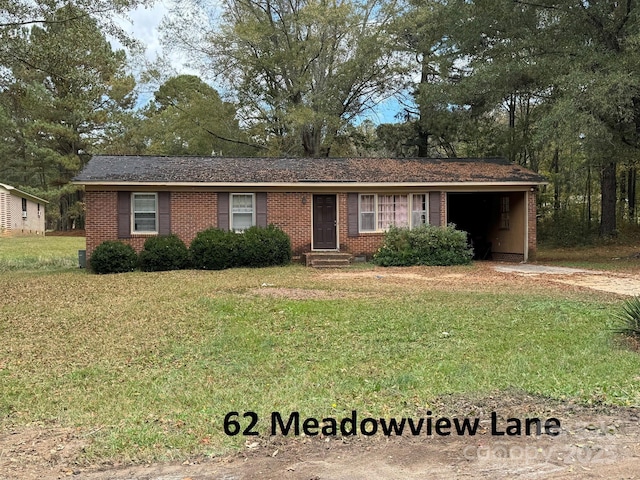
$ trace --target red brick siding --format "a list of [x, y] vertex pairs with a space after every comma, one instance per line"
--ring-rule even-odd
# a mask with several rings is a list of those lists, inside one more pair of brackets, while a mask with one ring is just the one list
[[188, 247], [198, 232], [217, 226], [217, 211], [218, 205], [216, 192], [171, 192], [171, 232], [177, 234]]
[[382, 244], [384, 234], [380, 233], [365, 233], [355, 237], [348, 237], [348, 231], [347, 193], [338, 194], [338, 206], [339, 234], [340, 250], [346, 252], [356, 255], [363, 255], [372, 256]]
[[[212, 192], [171, 192], [171, 231], [179, 236], [188, 246], [198, 232], [217, 225], [217, 194]], [[134, 234], [130, 239], [118, 239], [117, 222], [117, 191], [86, 191], [86, 245], [88, 259], [96, 247], [101, 243], [107, 240], [119, 240], [132, 245], [138, 252], [143, 248], [144, 242], [149, 235]]]
[[269, 192], [267, 196], [267, 223], [272, 224], [280, 228], [290, 236], [294, 256], [311, 250], [311, 227], [312, 205], [312, 193], [284, 192]]
[[[267, 198], [267, 222], [276, 225], [290, 236], [294, 254], [298, 255], [311, 250], [312, 194], [296, 192], [269, 192]], [[188, 246], [198, 232], [217, 225], [217, 192], [171, 192], [171, 231], [179, 236]], [[117, 240], [117, 191], [86, 191], [87, 214], [86, 219], [86, 241], [88, 259], [96, 246], [106, 240]], [[348, 237], [347, 193], [338, 193], [338, 222], [340, 250], [358, 255], [371, 256], [381, 245], [384, 237], [383, 233], [368, 233], [353, 237]], [[536, 250], [536, 205], [535, 192], [529, 193], [528, 226], [529, 258], [534, 259]], [[120, 239], [140, 251], [148, 235], [136, 235], [129, 239]], [[446, 225], [446, 194], [441, 194], [441, 224]]]
[[89, 258], [94, 249], [100, 244], [107, 240], [118, 240], [117, 192], [113, 191], [87, 191], [85, 195], [86, 209], [86, 218], [85, 222], [86, 240], [87, 258]]

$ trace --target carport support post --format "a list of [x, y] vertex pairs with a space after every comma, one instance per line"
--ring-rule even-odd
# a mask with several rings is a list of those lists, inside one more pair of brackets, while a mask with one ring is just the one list
[[524, 258], [525, 262], [534, 261], [537, 253], [537, 216], [536, 187], [532, 187], [529, 191], [526, 192], [526, 213], [527, 217], [525, 220], [525, 241]]

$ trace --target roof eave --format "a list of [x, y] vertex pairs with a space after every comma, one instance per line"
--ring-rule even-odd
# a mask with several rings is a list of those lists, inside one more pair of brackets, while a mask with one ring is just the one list
[[386, 188], [391, 187], [400, 187], [404, 188], [419, 187], [437, 188], [448, 187], [472, 187], [476, 186], [495, 187], [526, 187], [548, 185], [547, 181], [507, 181], [475, 182], [471, 181], [461, 182], [336, 182], [216, 182], [151, 182], [129, 181], [74, 181], [73, 184], [91, 186], [123, 187], [127, 186], [162, 187], [189, 187], [212, 188], [278, 188], [289, 187], [297, 189], [307, 189], [316, 187], [345, 189], [345, 187], [371, 188], [380, 187]]
[[0, 184], [4, 188], [9, 192], [13, 192], [19, 196], [36, 202], [37, 203], [44, 203], [48, 205], [49, 201], [28, 193], [9, 185], [5, 184]]

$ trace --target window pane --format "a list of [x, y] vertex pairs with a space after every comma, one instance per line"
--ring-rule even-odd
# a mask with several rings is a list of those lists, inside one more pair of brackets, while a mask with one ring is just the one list
[[361, 215], [361, 231], [375, 231], [375, 212], [363, 212]]
[[427, 206], [426, 195], [422, 194], [414, 194], [412, 197], [412, 227], [421, 225], [427, 223]]
[[155, 219], [155, 213], [136, 213], [134, 221], [134, 230], [139, 232], [142, 231], [150, 231], [152, 232], [156, 230]]
[[375, 202], [375, 196], [373, 195], [363, 195], [360, 197], [361, 201], [361, 212], [374, 212]]
[[394, 214], [393, 199], [393, 195], [378, 195], [378, 229], [382, 230], [386, 230], [389, 226], [393, 225]]
[[247, 229], [252, 226], [252, 221], [253, 217], [252, 213], [233, 213], [233, 220], [232, 229], [235, 231], [243, 231]]
[[145, 195], [136, 194], [134, 197], [134, 212], [155, 212], [156, 206], [155, 207], [156, 199], [155, 194]]
[[391, 226], [406, 227], [408, 226], [408, 195], [378, 195], [378, 229], [385, 230]]
[[238, 211], [239, 212], [252, 212], [253, 208], [253, 195], [232, 195], [232, 208], [234, 212]]
[[408, 196], [404, 195], [394, 195], [395, 211], [395, 226], [405, 228], [409, 227], [408, 206]]

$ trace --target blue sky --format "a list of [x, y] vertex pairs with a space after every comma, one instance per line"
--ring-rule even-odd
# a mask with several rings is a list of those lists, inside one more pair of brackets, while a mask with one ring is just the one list
[[[120, 19], [119, 22], [124, 29], [146, 46], [146, 59], [151, 62], [163, 53], [159, 28], [161, 22], [165, 15], [169, 14], [173, 0], [160, 0], [150, 7], [140, 7], [130, 12], [129, 19]], [[378, 105], [374, 111], [369, 112], [362, 116], [361, 120], [370, 119], [374, 124], [387, 123], [394, 123], [399, 121], [394, 116], [403, 109], [400, 103], [396, 98], [391, 98]], [[195, 70], [188, 68], [186, 59], [178, 54], [172, 53], [169, 57], [169, 61], [177, 73], [199, 74]], [[139, 104], [145, 104], [152, 95], [152, 91], [141, 91], [139, 97]]]

